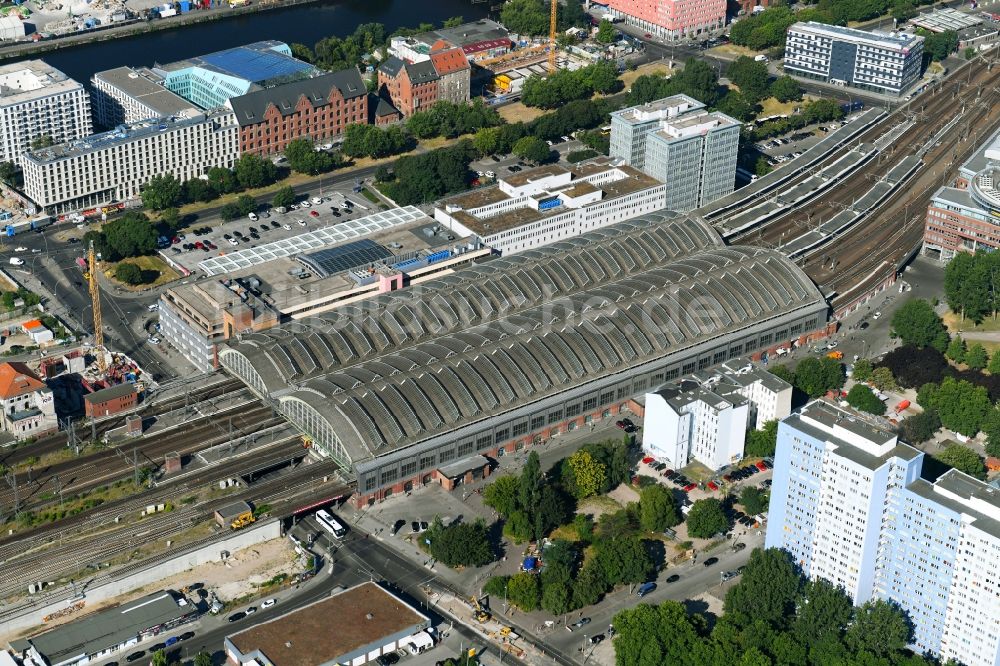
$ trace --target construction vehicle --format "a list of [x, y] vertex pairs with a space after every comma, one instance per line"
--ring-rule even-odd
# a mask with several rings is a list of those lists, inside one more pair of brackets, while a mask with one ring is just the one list
[[826, 357], [831, 359], [838, 360], [842, 360], [844, 355], [842, 351], [836, 350], [837, 351], [832, 351], [827, 354]]
[[476, 597], [471, 598], [473, 608], [474, 610], [473, 615], [476, 620], [481, 623], [487, 622], [493, 617], [488, 611], [484, 609]]
[[87, 272], [88, 288], [92, 303], [94, 331], [94, 348], [97, 358], [98, 368], [103, 375], [107, 370], [107, 362], [104, 345], [99, 284], [98, 280], [96, 255], [93, 240], [88, 247], [87, 264], [88, 268]]

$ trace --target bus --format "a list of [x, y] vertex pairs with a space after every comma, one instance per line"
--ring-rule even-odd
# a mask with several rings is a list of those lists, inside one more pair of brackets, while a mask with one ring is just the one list
[[316, 512], [316, 519], [322, 527], [333, 535], [337, 539], [341, 539], [347, 534], [347, 528], [338, 521], [333, 515], [322, 509]]

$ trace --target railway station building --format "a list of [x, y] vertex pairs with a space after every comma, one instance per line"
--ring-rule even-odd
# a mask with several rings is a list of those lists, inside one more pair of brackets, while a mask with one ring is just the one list
[[314, 453], [333, 458], [357, 478], [355, 504], [361, 506], [436, 480], [442, 468], [483, 455], [496, 457], [619, 413], [635, 397], [683, 375], [827, 334], [827, 304], [813, 283], [789, 259], [771, 250], [726, 245], [705, 222], [665, 211], [636, 218], [514, 255], [460, 268], [419, 285], [265, 331], [234, 336], [219, 352], [220, 364], [312, 438]]

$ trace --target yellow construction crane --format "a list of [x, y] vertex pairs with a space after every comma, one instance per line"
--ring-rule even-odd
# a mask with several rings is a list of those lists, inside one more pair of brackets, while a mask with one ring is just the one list
[[550, 73], [555, 73], [556, 69], [556, 43], [557, 21], [557, 16], [558, 0], [551, 0], [550, 17], [549, 46], [548, 62]]
[[93, 310], [93, 320], [95, 333], [94, 342], [99, 368], [102, 373], [106, 371], [107, 367], [106, 356], [103, 341], [103, 334], [102, 321], [95, 251], [93, 241], [90, 241], [88, 249], [88, 258], [89, 288]]

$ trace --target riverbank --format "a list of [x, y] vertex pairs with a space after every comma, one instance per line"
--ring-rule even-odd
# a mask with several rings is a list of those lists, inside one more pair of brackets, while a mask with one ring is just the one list
[[155, 32], [178, 29], [186, 26], [230, 18], [238, 18], [263, 12], [291, 7], [318, 3], [320, 0], [267, 0], [241, 7], [225, 7], [193, 10], [171, 17], [148, 20], [142, 19], [134, 19], [61, 36], [55, 36], [35, 42], [22, 42], [9, 45], [0, 46], [0, 62], [44, 53], [69, 46], [77, 46], [127, 37], [133, 37]]

